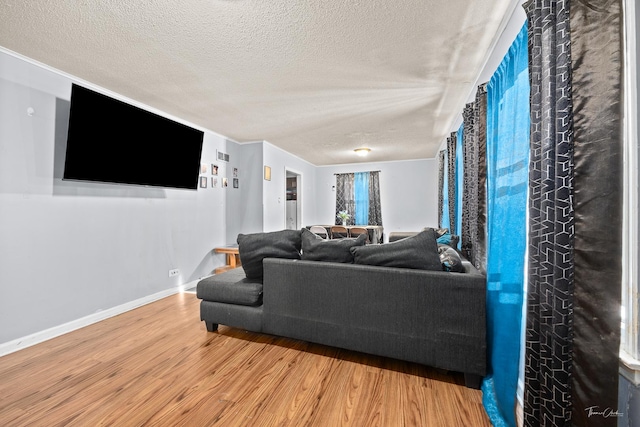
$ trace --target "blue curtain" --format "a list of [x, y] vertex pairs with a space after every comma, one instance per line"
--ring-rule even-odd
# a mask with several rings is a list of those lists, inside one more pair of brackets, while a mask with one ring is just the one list
[[487, 86], [487, 233], [488, 237], [487, 272], [487, 332], [489, 370], [482, 386], [484, 406], [494, 426], [516, 426], [514, 413], [519, 367], [523, 295], [526, 249], [526, 232], [530, 120], [528, 66], [528, 49], [527, 28], [526, 22]]
[[369, 222], [369, 172], [361, 172], [353, 174], [355, 175], [354, 187], [355, 199], [355, 225], [367, 225]]
[[445, 149], [444, 158], [445, 156], [444, 163], [443, 186], [442, 191], [443, 202], [442, 205], [442, 218], [441, 222], [440, 227], [450, 229], [449, 206], [449, 201], [448, 178], [448, 153]]
[[[462, 213], [463, 203], [464, 181], [464, 160], [463, 137], [464, 122], [462, 123], [457, 131], [456, 150], [456, 195], [455, 228], [457, 236], [462, 234]], [[459, 239], [457, 248], [461, 249], [461, 239]]]

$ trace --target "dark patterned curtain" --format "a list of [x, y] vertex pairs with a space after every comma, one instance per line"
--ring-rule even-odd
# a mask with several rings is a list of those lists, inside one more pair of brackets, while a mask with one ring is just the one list
[[472, 103], [467, 104], [463, 112], [464, 132], [463, 130], [464, 164], [463, 207], [462, 211], [461, 252], [469, 260], [482, 272], [486, 273], [486, 180], [487, 176], [486, 165], [486, 149], [487, 137], [486, 133], [487, 109], [487, 99], [486, 84], [477, 87], [476, 100]]
[[573, 425], [616, 426], [619, 419], [609, 413], [617, 409], [621, 313], [622, 251], [622, 202], [623, 180], [622, 95], [622, 0], [572, 0], [570, 11], [571, 57], [574, 130], [573, 128], [575, 169], [574, 181], [575, 211], [573, 333], [571, 385], [572, 395], [572, 421]]
[[462, 204], [462, 229], [460, 230], [461, 246], [461, 251], [464, 256], [473, 263], [472, 256], [472, 252], [477, 240], [478, 229], [477, 228], [478, 198], [478, 155], [477, 136], [475, 132], [475, 103], [468, 103], [463, 111], [463, 123], [464, 129], [463, 134], [464, 178]]
[[525, 5], [528, 17], [529, 55], [529, 67], [531, 115], [529, 183], [529, 253], [525, 358], [524, 425], [534, 427], [545, 425], [562, 426], [571, 424], [571, 347], [574, 267], [573, 258], [574, 228], [573, 195], [573, 153], [570, 45], [568, 0], [530, 0]]
[[474, 134], [476, 139], [477, 151], [477, 169], [478, 173], [477, 182], [477, 188], [476, 239], [474, 244], [471, 249], [471, 256], [470, 260], [483, 274], [486, 273], [487, 257], [487, 240], [486, 236], [487, 218], [486, 185], [487, 174], [486, 153], [487, 135], [486, 130], [487, 122], [487, 98], [486, 83], [477, 88], [474, 112], [475, 116], [474, 121]]
[[438, 227], [442, 229], [442, 225], [444, 202], [444, 189], [445, 155], [445, 150], [441, 150], [439, 153], [439, 167], [438, 190]]
[[342, 225], [342, 221], [338, 216], [339, 211], [347, 211], [351, 216], [347, 221], [347, 225], [354, 225], [355, 210], [354, 189], [354, 183], [355, 177], [354, 173], [346, 173], [342, 174], [336, 174], [336, 196], [335, 225]]
[[530, 245], [525, 370], [525, 426], [550, 425], [617, 426], [618, 354], [620, 339], [621, 229], [622, 208], [621, 63], [621, 4], [619, 0], [595, 2], [580, 0], [569, 1], [529, 0], [525, 5], [529, 21], [531, 100]]
[[369, 177], [369, 214], [368, 225], [375, 225], [382, 226], [381, 204], [380, 195], [380, 188], [379, 171], [371, 171]]
[[455, 226], [456, 222], [456, 218], [455, 214], [456, 210], [456, 155], [457, 135], [454, 131], [447, 139], [448, 179], [448, 198], [449, 228], [451, 235], [456, 234]]

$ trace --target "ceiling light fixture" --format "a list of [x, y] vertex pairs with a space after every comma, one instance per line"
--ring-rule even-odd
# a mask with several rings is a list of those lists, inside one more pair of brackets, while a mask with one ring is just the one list
[[371, 150], [370, 148], [362, 147], [363, 148], [358, 148], [353, 151], [357, 154], [357, 155], [362, 157], [367, 155]]

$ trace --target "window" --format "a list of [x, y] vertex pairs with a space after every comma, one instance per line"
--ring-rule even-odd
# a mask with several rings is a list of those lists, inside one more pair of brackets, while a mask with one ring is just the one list
[[340, 224], [340, 213], [343, 211], [348, 214], [346, 221], [347, 225], [373, 225], [382, 226], [380, 190], [380, 184], [379, 179], [380, 171], [372, 171], [370, 172], [336, 174], [336, 224]]
[[636, 52], [638, 33], [635, 0], [625, 0], [623, 5], [625, 18], [624, 51], [625, 62], [624, 91], [624, 206], [623, 229], [623, 255], [622, 264], [623, 268], [622, 297], [621, 372], [630, 380], [637, 384], [640, 383], [640, 327], [639, 299], [638, 295], [640, 275], [638, 269], [640, 252], [638, 248], [640, 228], [638, 222], [640, 218], [638, 214], [639, 187], [638, 158], [639, 153], [638, 146], [638, 58]]

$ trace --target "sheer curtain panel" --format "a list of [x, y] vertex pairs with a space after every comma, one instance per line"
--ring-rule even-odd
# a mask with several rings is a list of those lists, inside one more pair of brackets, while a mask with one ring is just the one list
[[487, 329], [489, 372], [482, 385], [484, 406], [494, 426], [515, 426], [515, 405], [519, 366], [524, 285], [527, 221], [526, 223], [529, 149], [529, 97], [527, 31], [525, 24], [487, 85], [487, 233], [488, 237], [487, 268]]

